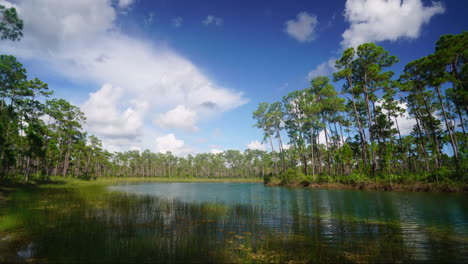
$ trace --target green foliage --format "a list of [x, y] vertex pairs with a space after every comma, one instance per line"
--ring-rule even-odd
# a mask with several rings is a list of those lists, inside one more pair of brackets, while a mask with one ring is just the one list
[[271, 173], [264, 175], [263, 180], [264, 184], [268, 184], [272, 183], [272, 182], [274, 178], [273, 174]]
[[23, 27], [23, 21], [19, 18], [15, 8], [7, 8], [1, 4], [0, 6], [0, 37], [3, 41], [3, 39], [7, 39], [15, 41], [20, 40], [23, 35], [22, 33]]
[[369, 177], [367, 175], [357, 172], [355, 172], [346, 177], [346, 182], [354, 184], [364, 183], [369, 180]]
[[428, 181], [433, 182], [438, 182], [436, 183], [443, 182], [448, 182], [452, 181], [449, 179], [453, 179], [456, 178], [457, 174], [456, 170], [448, 168], [444, 166], [439, 168], [435, 171], [436, 172], [431, 173], [427, 178]]
[[304, 175], [299, 171], [296, 169], [290, 168], [280, 174], [280, 179], [282, 184], [289, 184], [304, 179]]
[[330, 183], [335, 181], [335, 179], [331, 176], [327, 174], [320, 174], [318, 177], [317, 182], [322, 183]]
[[[219, 154], [207, 153], [178, 157], [170, 153], [153, 153], [148, 150], [111, 153], [105, 150], [100, 139], [82, 131], [86, 118], [79, 108], [62, 99], [48, 97], [52, 95], [47, 85], [36, 78], [29, 81], [25, 67], [12, 56], [0, 55], [0, 180], [15, 179], [19, 176], [24, 180], [48, 180], [50, 176], [71, 176], [82, 179], [95, 179], [99, 177], [158, 177], [196, 179], [203, 178], [263, 178], [266, 184], [279, 179], [283, 184], [298, 184], [307, 185], [313, 182], [335, 182], [356, 184], [372, 181], [395, 183], [422, 181], [436, 182], [467, 181], [468, 161], [466, 80], [467, 72], [467, 31], [459, 35], [443, 35], [438, 42], [434, 53], [409, 63], [398, 80], [393, 79], [394, 72], [386, 70], [399, 61], [383, 48], [372, 43], [367, 43], [346, 50], [336, 62], [337, 71], [333, 78], [343, 84], [342, 90], [338, 92], [328, 77], [319, 76], [311, 80], [310, 87], [290, 92], [279, 101], [271, 103], [261, 103], [253, 114], [255, 126], [263, 131], [263, 142], [270, 142], [271, 152], [256, 150], [227, 150]], [[22, 35], [22, 22], [14, 10], [0, 5], [0, 11], [3, 15], [0, 25], [0, 34], [3, 39], [18, 40]], [[402, 135], [397, 119], [406, 113], [417, 122], [410, 135]], [[284, 131], [289, 136], [288, 149], [282, 142]]]

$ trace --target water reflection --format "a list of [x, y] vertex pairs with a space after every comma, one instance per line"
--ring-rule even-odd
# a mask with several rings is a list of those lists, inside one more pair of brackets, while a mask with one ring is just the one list
[[89, 187], [69, 190], [59, 189], [42, 190], [30, 193], [18, 193], [6, 205], [0, 214], [5, 219], [15, 219], [16, 225], [0, 232], [13, 234], [6, 249], [0, 249], [0, 262], [105, 262], [109, 263], [130, 262], [159, 262], [172, 263], [201, 262], [205, 263], [234, 262], [299, 262], [329, 263], [335, 262], [468, 262], [466, 205], [462, 196], [452, 195], [395, 193], [268, 188], [258, 184], [206, 184], [178, 184], [118, 185], [108, 192], [98, 187]]

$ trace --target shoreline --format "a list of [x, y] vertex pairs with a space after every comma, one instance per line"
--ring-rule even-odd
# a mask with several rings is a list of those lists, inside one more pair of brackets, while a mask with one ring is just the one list
[[264, 183], [265, 186], [274, 187], [301, 188], [326, 189], [343, 190], [360, 190], [375, 191], [398, 192], [429, 192], [452, 193], [468, 193], [468, 184], [462, 184], [454, 185], [443, 183], [439, 184], [433, 183], [422, 183], [420, 182], [408, 184], [394, 183], [381, 183], [377, 182], [359, 183], [350, 184], [348, 183], [338, 183], [334, 182], [332, 183], [328, 182], [320, 183], [296, 182], [287, 184], [279, 182]]
[[48, 187], [61, 187], [83, 185], [107, 185], [125, 183], [135, 183], [154, 182], [169, 183], [173, 182], [194, 183], [227, 182], [238, 183], [262, 183], [264, 179], [258, 178], [182, 178], [140, 177], [105, 177], [94, 179], [84, 179], [68, 177], [53, 176], [50, 180], [44, 181], [31, 181], [26, 183], [22, 182], [0, 182], [0, 192], [13, 191], [14, 189], [23, 188]]
[[[99, 178], [95, 180], [87, 180], [68, 177], [64, 178], [60, 177], [53, 177], [50, 181], [42, 182], [17, 183], [4, 185], [0, 184], [0, 204], [6, 200], [9, 193], [19, 189], [42, 188], [40, 187], [51, 188], [60, 188], [84, 186], [95, 185], [106, 185], [153, 182], [156, 183], [242, 183], [261, 183], [264, 181], [259, 178], [149, 178], [138, 177], [134, 178], [130, 177], [114, 178]], [[368, 182], [354, 183], [322, 182], [314, 182], [300, 181], [289, 183], [284, 183], [277, 180], [269, 183], [264, 183], [264, 186], [271, 187], [302, 188], [324, 189], [345, 190], [390, 191], [395, 192], [429, 192], [452, 193], [468, 193], [468, 184], [458, 183], [451, 184], [445, 183], [425, 183], [421, 182], [409, 183]]]

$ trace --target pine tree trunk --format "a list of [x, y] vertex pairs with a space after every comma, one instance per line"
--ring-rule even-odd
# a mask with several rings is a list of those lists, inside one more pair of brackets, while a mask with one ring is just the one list
[[446, 130], [449, 135], [450, 139], [450, 142], [454, 153], [455, 161], [457, 169], [459, 168], [459, 156], [458, 149], [456, 141], [452, 132], [452, 130], [448, 122], [447, 113], [446, 115], [445, 107], [442, 98], [439, 85], [438, 87], [437, 85], [436, 89], [438, 96], [439, 102], [440, 102], [446, 126]]

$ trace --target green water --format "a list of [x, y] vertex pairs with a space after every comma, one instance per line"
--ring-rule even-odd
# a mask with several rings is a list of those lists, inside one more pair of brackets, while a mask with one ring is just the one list
[[465, 194], [409, 193], [303, 189], [267, 187], [257, 183], [148, 183], [105, 187], [47, 188], [13, 193], [9, 200], [0, 204], [0, 262], [81, 263], [185, 263], [189, 262], [204, 263], [362, 263], [468, 263], [468, 206]]

